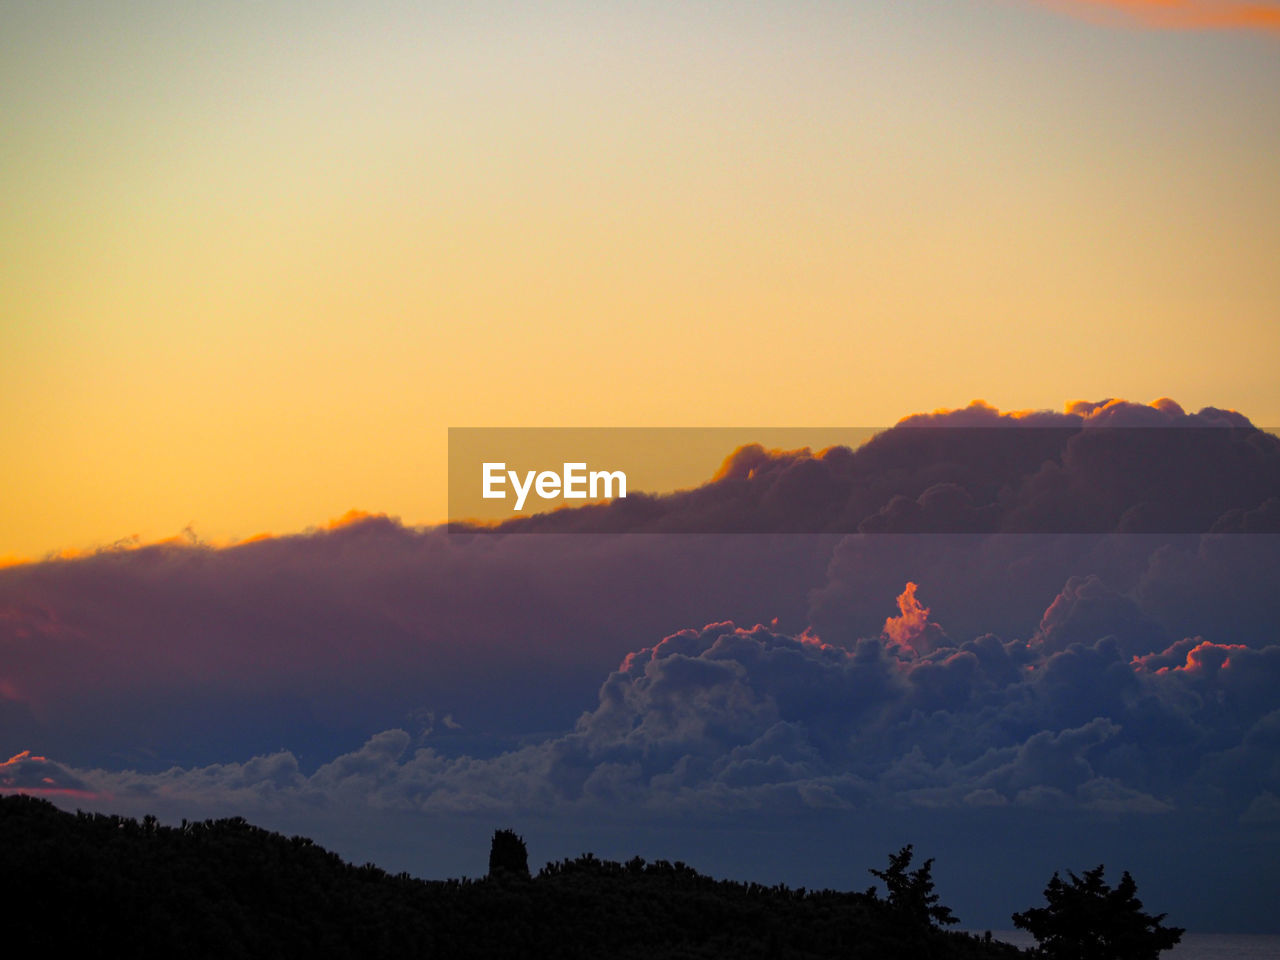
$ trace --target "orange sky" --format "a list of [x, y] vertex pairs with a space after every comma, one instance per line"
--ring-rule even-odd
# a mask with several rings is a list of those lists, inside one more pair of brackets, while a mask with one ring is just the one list
[[1123, 16], [1144, 27], [1158, 29], [1204, 30], [1209, 29], [1280, 31], [1280, 4], [1273, 2], [1235, 2], [1231, 0], [1043, 0], [1046, 4], [1063, 12], [1088, 18], [1103, 17], [1109, 14]]
[[981, 396], [1002, 407], [1051, 407], [1108, 395], [1235, 407], [1263, 424], [1280, 422], [1273, 359], [1280, 354], [1280, 177], [1280, 55], [1266, 30], [1136, 30], [1133, 25], [1192, 27], [1212, 8], [1228, 18], [1271, 17], [1275, 4], [1116, 3], [1131, 28], [1119, 30], [1026, 1], [605, 7], [580, 3], [417, 6], [391, 2], [300, 11], [284, 2], [192, 11], [139, 1], [105, 11], [58, 2], [0, 13], [0, 199], [0, 439], [7, 467], [0, 507], [0, 558], [174, 535], [188, 525], [212, 540], [299, 529], [361, 507], [424, 523], [444, 518], [446, 427], [496, 425], [873, 425]]

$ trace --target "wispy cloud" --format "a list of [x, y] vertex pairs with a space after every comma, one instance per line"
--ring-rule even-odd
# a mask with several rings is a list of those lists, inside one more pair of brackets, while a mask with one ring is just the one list
[[1250, 30], [1280, 34], [1280, 3], [1247, 3], [1213, 0], [1036, 0], [1042, 4], [1073, 15], [1103, 22], [1127, 22], [1153, 29], [1178, 30]]

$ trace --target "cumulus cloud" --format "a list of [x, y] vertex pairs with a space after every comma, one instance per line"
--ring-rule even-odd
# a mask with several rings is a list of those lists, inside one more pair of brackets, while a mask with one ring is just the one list
[[[680, 631], [626, 656], [599, 688], [595, 706], [580, 717], [573, 729], [491, 757], [450, 756], [401, 729], [389, 729], [306, 774], [295, 755], [284, 750], [241, 762], [148, 773], [60, 770], [56, 782], [115, 797], [270, 809], [352, 807], [418, 812], [611, 810], [638, 813], [847, 809], [1021, 807], [1098, 815], [1153, 814], [1210, 807], [1249, 823], [1270, 809], [1258, 790], [1279, 792], [1280, 644], [1259, 649], [1192, 638], [1136, 655], [1112, 635], [1048, 642], [1043, 628], [1026, 640], [982, 636], [956, 642], [936, 625], [910, 585], [880, 635], [837, 647], [808, 632], [792, 634], [722, 622]], [[1063, 596], [1078, 597], [1080, 583], [1068, 583], [1041, 622], [1050, 621]], [[937, 628], [929, 645], [911, 642], [930, 626]]]
[[918, 584], [918, 595], [928, 597], [931, 619], [943, 624], [952, 637], [972, 637], [988, 631], [1006, 637], [1019, 635], [1052, 652], [1076, 642], [1089, 643], [1109, 634], [1132, 655], [1156, 652], [1188, 636], [1229, 637], [1231, 642], [1256, 647], [1276, 642], [1276, 599], [1280, 586], [1280, 537], [1273, 535], [1033, 535], [938, 535], [903, 537], [856, 535], [843, 539], [833, 554], [825, 582], [810, 593], [809, 624], [828, 641], [842, 643], [877, 632], [885, 621], [884, 596], [899, 592], [906, 580]]

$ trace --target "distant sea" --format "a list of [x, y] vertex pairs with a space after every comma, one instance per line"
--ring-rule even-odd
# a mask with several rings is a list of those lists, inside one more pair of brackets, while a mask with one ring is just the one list
[[[1280, 956], [1280, 935], [1189, 933], [1184, 934], [1180, 943], [1173, 949], [1160, 954], [1160, 960], [1277, 960]], [[993, 938], [1022, 947], [1033, 947], [1036, 941], [1025, 931], [1014, 930], [992, 931]]]

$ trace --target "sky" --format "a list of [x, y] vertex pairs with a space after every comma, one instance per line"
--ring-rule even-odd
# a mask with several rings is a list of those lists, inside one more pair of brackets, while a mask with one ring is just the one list
[[[1, 194], [6, 212], [0, 227], [0, 442], [13, 460], [0, 510], [0, 555], [19, 559], [194, 531], [217, 542], [320, 525], [357, 507], [427, 524], [444, 518], [448, 426], [887, 426], [906, 414], [985, 399], [1003, 408], [1061, 408], [1068, 400], [1118, 397], [1237, 408], [1261, 425], [1280, 423], [1269, 359], [1278, 354], [1280, 83], [1274, 4], [969, 1], [950, 3], [260, 4], [6, 4], [0, 36]], [[730, 385], [763, 379], [778, 389], [745, 394]]]
[[[1280, 4], [1201, 0], [847, 2], [6, 4], [0, 16], [0, 449], [0, 788], [141, 817], [237, 816], [327, 843], [349, 858], [432, 877], [481, 873], [492, 829], [517, 827], [536, 862], [579, 854], [678, 858], [719, 876], [855, 889], [903, 843], [935, 858], [939, 892], [968, 925], [1007, 927], [1056, 870], [1131, 869], [1148, 907], [1191, 929], [1276, 931], [1280, 844], [1280, 442], [1250, 427], [1280, 424], [1273, 360], [1280, 355]], [[565, 515], [575, 535], [469, 536], [446, 532], [450, 427], [885, 427], [913, 419], [856, 452], [736, 452], [688, 494], [646, 502], [648, 533], [603, 533], [624, 511]], [[986, 428], [1026, 441], [1012, 454]]]

